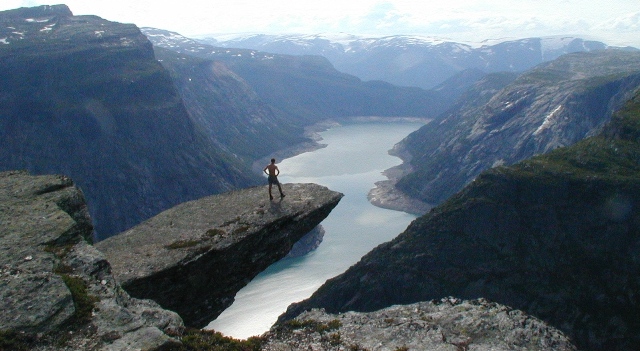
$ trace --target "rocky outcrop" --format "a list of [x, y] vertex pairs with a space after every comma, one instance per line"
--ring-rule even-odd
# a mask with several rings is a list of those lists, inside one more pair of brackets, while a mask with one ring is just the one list
[[341, 275], [328, 281], [307, 300], [291, 306], [283, 320], [312, 308], [324, 308], [331, 313], [347, 311], [371, 311], [390, 306], [453, 296], [465, 299], [484, 298], [515, 308], [541, 319], [569, 335], [579, 348], [591, 350], [640, 350], [640, 295], [640, 260], [638, 254], [640, 242], [640, 94], [636, 96], [622, 111], [615, 115], [603, 134], [508, 167], [497, 167], [484, 173], [452, 198], [416, 220], [395, 239], [376, 248]]
[[497, 351], [525, 350], [530, 351], [572, 351], [577, 349], [563, 333], [539, 320], [520, 311], [481, 299], [468, 301], [452, 298], [445, 298], [437, 301], [424, 302], [408, 305], [397, 305], [370, 313], [351, 312], [332, 314], [316, 309], [303, 313], [294, 319], [284, 324], [276, 326], [263, 336], [266, 340], [262, 349], [266, 351], [328, 350], [414, 350], [447, 351], [460, 350]]
[[525, 159], [557, 148], [571, 145], [598, 132], [610, 119], [612, 114], [634, 95], [635, 91], [640, 88], [640, 52], [629, 52], [617, 50], [570, 54], [526, 72], [500, 90], [495, 89], [512, 78], [504, 75], [491, 75], [492, 82], [483, 80], [481, 85], [474, 86], [475, 98], [471, 100], [472, 95], [465, 95], [466, 101], [441, 116], [441, 118], [413, 133], [400, 143], [403, 150], [411, 155], [412, 172], [398, 181], [396, 186], [402, 191], [427, 203], [439, 204], [460, 190], [484, 170], [501, 165], [510, 165]]
[[283, 184], [286, 198], [269, 201], [266, 186], [255, 187], [212, 196], [185, 203], [168, 210], [123, 233], [95, 244], [112, 264], [114, 274], [125, 290], [135, 297], [152, 299], [165, 308], [178, 312], [187, 325], [201, 327], [205, 326], [231, 304], [236, 292], [270, 264], [283, 257], [289, 252], [294, 243], [319, 224], [340, 201], [342, 194], [314, 184]]
[[112, 275], [109, 264], [101, 253], [87, 242], [91, 238], [92, 225], [82, 193], [69, 178], [61, 176], [32, 176], [24, 172], [11, 171], [0, 173], [0, 299], [2, 306], [0, 317], [0, 349], [35, 350], [117, 350], [132, 349], [151, 350], [178, 344], [168, 333], [178, 333], [184, 327], [178, 314], [163, 309], [153, 301], [134, 299], [121, 289]]

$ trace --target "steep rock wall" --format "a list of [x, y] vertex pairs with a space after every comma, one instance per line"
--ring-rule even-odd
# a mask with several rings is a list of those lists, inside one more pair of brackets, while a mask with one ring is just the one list
[[166, 209], [185, 201], [258, 183], [260, 179], [211, 142], [190, 118], [169, 74], [155, 58], [152, 45], [136, 26], [107, 21], [95, 16], [73, 16], [65, 5], [21, 9], [0, 12], [0, 37], [5, 41], [0, 46], [0, 155], [0, 170], [25, 169], [34, 174], [64, 174], [72, 178], [85, 194], [99, 240], [122, 231]]

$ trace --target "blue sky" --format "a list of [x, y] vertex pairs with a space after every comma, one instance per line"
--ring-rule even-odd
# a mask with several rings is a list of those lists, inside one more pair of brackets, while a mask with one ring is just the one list
[[[630, 45], [640, 48], [640, 2], [636, 0], [526, 0], [449, 0], [433, 4], [424, 0], [333, 0], [317, 1], [295, 0], [183, 0], [174, 2], [151, 0], [67, 0], [66, 3], [76, 15], [93, 14], [109, 20], [159, 28], [175, 31], [188, 36], [218, 33], [296, 33], [309, 34], [342, 32], [352, 34], [375, 35], [410, 34], [431, 36], [465, 42], [476, 42], [486, 39], [521, 38], [538, 36], [571, 35], [601, 40], [612, 45]], [[23, 0], [0, 0], [0, 10], [45, 4], [55, 4], [61, 1]]]

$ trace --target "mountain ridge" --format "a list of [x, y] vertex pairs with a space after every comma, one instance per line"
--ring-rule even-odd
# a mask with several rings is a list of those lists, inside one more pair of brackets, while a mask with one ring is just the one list
[[[401, 86], [414, 86], [426, 89], [432, 89], [453, 75], [466, 69], [476, 68], [488, 73], [503, 71], [521, 72], [543, 62], [552, 60], [564, 54], [574, 52], [600, 50], [612, 48], [604, 43], [575, 37], [567, 36], [514, 39], [474, 45], [430, 37], [401, 35], [378, 37], [355, 36], [347, 34], [337, 36], [327, 35], [271, 35], [259, 34], [219, 40], [208, 38], [200, 38], [201, 42], [219, 46], [252, 49], [283, 54], [300, 55], [318, 55], [326, 57], [338, 70], [355, 75], [364, 80], [382, 80]], [[638, 50], [633, 47], [626, 50]]]
[[465, 100], [441, 116], [440, 120], [430, 124], [411, 134], [399, 143], [399, 147], [410, 154], [413, 172], [398, 181], [397, 186], [401, 191], [428, 203], [437, 204], [445, 200], [471, 181], [483, 170], [500, 165], [508, 165], [532, 156], [563, 146], [568, 146], [598, 131], [607, 122], [614, 111], [620, 108], [640, 87], [640, 53], [612, 50], [583, 53], [573, 53], [543, 64], [514, 78], [507, 78], [504, 74], [488, 76], [465, 94]]
[[383, 81], [363, 81], [355, 76], [338, 71], [325, 57], [314, 55], [305, 55], [301, 56], [276, 54], [263, 51], [237, 48], [224, 48], [202, 43], [174, 32], [149, 27], [141, 29], [155, 45], [184, 54], [221, 62], [247, 82], [261, 98], [273, 108], [274, 112], [284, 114], [289, 120], [304, 126], [310, 125], [326, 119], [357, 116], [420, 117], [434, 117], [448, 108], [455, 98], [436, 91], [430, 91], [413, 87], [399, 87]]

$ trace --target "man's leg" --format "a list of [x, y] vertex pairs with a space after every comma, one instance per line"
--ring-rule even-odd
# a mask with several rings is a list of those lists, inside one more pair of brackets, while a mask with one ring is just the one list
[[272, 191], [272, 183], [269, 183], [268, 187], [269, 195], [270, 199], [273, 200]]
[[280, 194], [281, 198], [285, 197], [285, 195], [282, 190], [280, 183], [278, 181], [278, 187]]

